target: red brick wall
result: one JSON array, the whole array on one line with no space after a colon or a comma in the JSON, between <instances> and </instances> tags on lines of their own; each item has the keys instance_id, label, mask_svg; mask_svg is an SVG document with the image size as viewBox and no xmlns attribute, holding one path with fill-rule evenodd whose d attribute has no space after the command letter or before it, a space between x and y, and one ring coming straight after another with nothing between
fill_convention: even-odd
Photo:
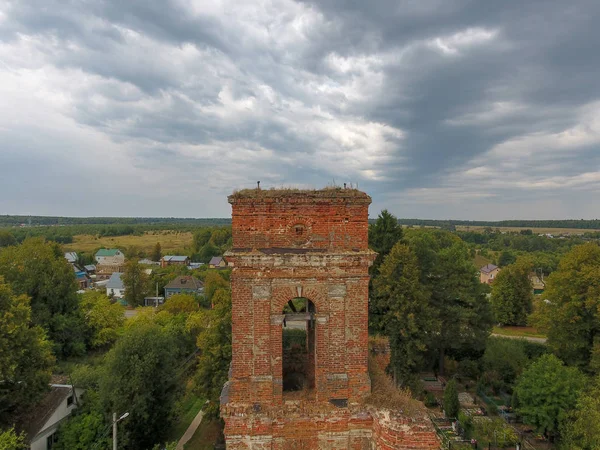
<instances>
[{"instance_id":1,"label":"red brick wall","mask_svg":"<svg viewBox=\"0 0 600 450\"><path fill-rule=\"evenodd\" d=\"M281 191L281 196L274 195L273 191L259 192L250 197L231 196L227 199L232 205L232 231L234 248L309 248L349 250L353 249L364 250L368 249L368 207L371 201L369 196L354 190L324 190L295 193ZM297 235L295 225L301 225L304 229L302 235Z\"/></svg>"}]
</instances>

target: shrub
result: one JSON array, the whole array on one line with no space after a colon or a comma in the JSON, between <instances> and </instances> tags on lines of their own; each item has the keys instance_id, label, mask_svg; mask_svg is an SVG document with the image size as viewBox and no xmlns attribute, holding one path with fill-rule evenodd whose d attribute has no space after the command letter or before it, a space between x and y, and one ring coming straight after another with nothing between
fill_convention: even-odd
<instances>
[{"instance_id":1,"label":"shrub","mask_svg":"<svg viewBox=\"0 0 600 450\"><path fill-rule=\"evenodd\" d=\"M481 373L481 371L478 362L470 359L467 359L460 361L458 371L461 376L474 380L477 380Z\"/></svg>"},{"instance_id":2,"label":"shrub","mask_svg":"<svg viewBox=\"0 0 600 450\"><path fill-rule=\"evenodd\" d=\"M473 434L475 437L484 448L491 443L500 448L513 447L519 440L518 436L514 429L506 424L504 420L500 418L494 418L496 419L480 421L474 423Z\"/></svg>"},{"instance_id":3,"label":"shrub","mask_svg":"<svg viewBox=\"0 0 600 450\"><path fill-rule=\"evenodd\" d=\"M473 421L472 417L459 411L458 416L458 420L462 429L464 433L464 438L469 440L472 436L473 430L474 428Z\"/></svg>"},{"instance_id":4,"label":"shrub","mask_svg":"<svg viewBox=\"0 0 600 450\"><path fill-rule=\"evenodd\" d=\"M434 407L438 405L438 403L437 399L433 393L429 392L427 392L424 401L425 406L430 407Z\"/></svg>"},{"instance_id":5,"label":"shrub","mask_svg":"<svg viewBox=\"0 0 600 450\"><path fill-rule=\"evenodd\" d=\"M460 407L458 396L458 392L456 382L453 378L446 386L444 393L444 409L446 417L451 418L457 417Z\"/></svg>"}]
</instances>

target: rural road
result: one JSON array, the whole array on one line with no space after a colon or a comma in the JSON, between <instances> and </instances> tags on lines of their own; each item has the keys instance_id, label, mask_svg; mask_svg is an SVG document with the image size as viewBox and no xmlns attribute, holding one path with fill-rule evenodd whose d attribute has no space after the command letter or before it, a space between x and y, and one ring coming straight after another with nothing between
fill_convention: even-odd
<instances>
[{"instance_id":1,"label":"rural road","mask_svg":"<svg viewBox=\"0 0 600 450\"><path fill-rule=\"evenodd\" d=\"M511 339L524 339L530 342L540 343L544 344L547 340L547 338L536 337L522 336L511 336L492 333L491 336L495 337L499 337Z\"/></svg>"}]
</instances>

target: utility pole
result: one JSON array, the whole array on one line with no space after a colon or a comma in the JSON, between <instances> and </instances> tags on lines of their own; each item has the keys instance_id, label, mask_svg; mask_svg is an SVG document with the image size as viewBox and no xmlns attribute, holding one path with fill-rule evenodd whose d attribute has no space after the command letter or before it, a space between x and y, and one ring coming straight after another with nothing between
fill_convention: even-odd
<instances>
[{"instance_id":1,"label":"utility pole","mask_svg":"<svg viewBox=\"0 0 600 450\"><path fill-rule=\"evenodd\" d=\"M113 419L112 417L113 425L113 450L117 450L117 414L115 413L113 413Z\"/></svg>"}]
</instances>

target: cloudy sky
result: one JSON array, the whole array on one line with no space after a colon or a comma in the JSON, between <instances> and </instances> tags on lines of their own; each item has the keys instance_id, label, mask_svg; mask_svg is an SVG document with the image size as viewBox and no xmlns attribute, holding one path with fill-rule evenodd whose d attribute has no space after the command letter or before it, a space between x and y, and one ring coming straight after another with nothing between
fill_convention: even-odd
<instances>
[{"instance_id":1,"label":"cloudy sky","mask_svg":"<svg viewBox=\"0 0 600 450\"><path fill-rule=\"evenodd\" d=\"M284 186L317 187L350 182L373 196L372 217L385 207L400 217L485 219L522 218L599 218L600 207L600 0L385 0L261 1L161 0L0 0L0 214L223 217L231 213L225 197L235 188Z\"/></svg>"}]
</instances>

